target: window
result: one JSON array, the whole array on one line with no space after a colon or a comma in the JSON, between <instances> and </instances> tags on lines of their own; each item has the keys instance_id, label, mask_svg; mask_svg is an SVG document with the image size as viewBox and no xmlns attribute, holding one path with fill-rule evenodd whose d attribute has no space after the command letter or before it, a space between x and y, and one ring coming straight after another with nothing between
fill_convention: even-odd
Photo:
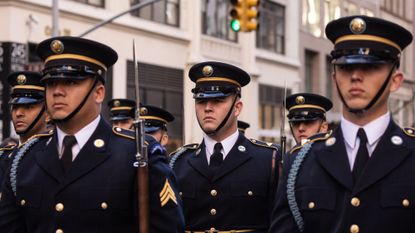
<instances>
[{"instance_id":1,"label":"window","mask_svg":"<svg viewBox=\"0 0 415 233\"><path fill-rule=\"evenodd\" d=\"M159 1L148 5L138 10L131 12L132 15L145 19L160 23L178 27L179 25L180 1L181 0L165 0L163 1ZM135 5L144 1L145 0L132 0L131 6Z\"/></svg>"},{"instance_id":2,"label":"window","mask_svg":"<svg viewBox=\"0 0 415 233\"><path fill-rule=\"evenodd\" d=\"M328 0L324 1L324 13L325 11L324 18L324 25L327 25L328 22L332 21L341 17L341 1L339 0Z\"/></svg>"},{"instance_id":3,"label":"window","mask_svg":"<svg viewBox=\"0 0 415 233\"><path fill-rule=\"evenodd\" d=\"M269 142L277 142L280 135L281 123L282 120L286 120L284 116L281 115L283 114L282 110L284 94L284 88L267 85L260 84L259 87L259 115L258 113L259 119L260 135L260 139ZM287 96L291 94L291 90L287 90Z\"/></svg>"},{"instance_id":4,"label":"window","mask_svg":"<svg viewBox=\"0 0 415 233\"><path fill-rule=\"evenodd\" d=\"M183 70L176 69L142 63L138 63L139 74L140 96L140 101L143 103L159 107L167 110L175 117L174 121L168 124L169 143L166 148L169 153L174 150L183 145L183 119L184 115L183 108ZM135 99L134 65L132 61L127 61L127 98Z\"/></svg>"},{"instance_id":5,"label":"window","mask_svg":"<svg viewBox=\"0 0 415 233\"><path fill-rule=\"evenodd\" d=\"M305 31L308 32L316 37L320 37L322 33L321 27L320 24L320 0L303 0L302 21L303 26Z\"/></svg>"},{"instance_id":6,"label":"window","mask_svg":"<svg viewBox=\"0 0 415 233\"><path fill-rule=\"evenodd\" d=\"M82 3L98 7L104 8L105 6L105 0L71 0L73 1Z\"/></svg>"},{"instance_id":7,"label":"window","mask_svg":"<svg viewBox=\"0 0 415 233\"><path fill-rule=\"evenodd\" d=\"M229 15L231 5L228 0L202 0L202 30L203 34L214 37L227 40L237 42L237 33L231 30L230 23L231 19Z\"/></svg>"},{"instance_id":8,"label":"window","mask_svg":"<svg viewBox=\"0 0 415 233\"><path fill-rule=\"evenodd\" d=\"M257 35L256 41L257 43L257 47L272 51L277 53L284 54L285 52L285 10L284 6L274 3L270 1L262 1L260 8L261 13L260 18L259 28L256 35Z\"/></svg>"},{"instance_id":9,"label":"window","mask_svg":"<svg viewBox=\"0 0 415 233\"><path fill-rule=\"evenodd\" d=\"M386 11L395 15L397 15L403 18L405 17L405 0L382 0L381 3L381 7Z\"/></svg>"},{"instance_id":10,"label":"window","mask_svg":"<svg viewBox=\"0 0 415 233\"><path fill-rule=\"evenodd\" d=\"M314 68L318 65L316 63L317 61L317 53L307 50L305 52L305 91L308 92L313 92L314 78L314 72L318 69Z\"/></svg>"}]
</instances>

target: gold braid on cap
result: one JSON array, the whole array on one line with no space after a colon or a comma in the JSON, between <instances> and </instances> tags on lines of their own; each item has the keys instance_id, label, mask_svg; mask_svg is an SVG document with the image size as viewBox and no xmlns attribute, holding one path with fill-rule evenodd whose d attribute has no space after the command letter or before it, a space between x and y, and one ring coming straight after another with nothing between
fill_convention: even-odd
<instances>
[{"instance_id":1,"label":"gold braid on cap","mask_svg":"<svg viewBox=\"0 0 415 233\"><path fill-rule=\"evenodd\" d=\"M232 83L238 86L239 87L241 87L241 85L236 81L232 79L223 77L205 77L197 79L196 83L205 82L214 82L212 81L227 82Z\"/></svg>"},{"instance_id":2,"label":"gold braid on cap","mask_svg":"<svg viewBox=\"0 0 415 233\"><path fill-rule=\"evenodd\" d=\"M95 64L101 67L106 71L107 71L107 67L101 62L93 58L82 55L76 54L58 54L56 55L52 55L48 57L45 61L45 63L49 62L50 61L64 59L71 59L84 61Z\"/></svg>"},{"instance_id":3,"label":"gold braid on cap","mask_svg":"<svg viewBox=\"0 0 415 233\"><path fill-rule=\"evenodd\" d=\"M132 110L133 107L114 107L110 109L110 111L123 110Z\"/></svg>"},{"instance_id":4,"label":"gold braid on cap","mask_svg":"<svg viewBox=\"0 0 415 233\"><path fill-rule=\"evenodd\" d=\"M168 122L162 118L153 116L140 116L141 119L150 120L156 120L161 121L167 124Z\"/></svg>"},{"instance_id":5,"label":"gold braid on cap","mask_svg":"<svg viewBox=\"0 0 415 233\"><path fill-rule=\"evenodd\" d=\"M303 105L297 105L290 108L289 111L296 109L303 108L310 108L319 109L323 111L324 112L325 112L327 111L323 108L317 105L305 104Z\"/></svg>"},{"instance_id":6,"label":"gold braid on cap","mask_svg":"<svg viewBox=\"0 0 415 233\"><path fill-rule=\"evenodd\" d=\"M342 42L347 41L360 40L373 41L378 42L389 45L398 49L400 53L402 50L399 45L392 41L388 39L382 37L371 35L367 35L361 34L359 35L347 35L339 37L335 42L335 45Z\"/></svg>"},{"instance_id":7,"label":"gold braid on cap","mask_svg":"<svg viewBox=\"0 0 415 233\"><path fill-rule=\"evenodd\" d=\"M13 87L12 90L19 89L25 89L34 90L45 91L45 88L40 86L30 85L17 85Z\"/></svg>"}]
</instances>

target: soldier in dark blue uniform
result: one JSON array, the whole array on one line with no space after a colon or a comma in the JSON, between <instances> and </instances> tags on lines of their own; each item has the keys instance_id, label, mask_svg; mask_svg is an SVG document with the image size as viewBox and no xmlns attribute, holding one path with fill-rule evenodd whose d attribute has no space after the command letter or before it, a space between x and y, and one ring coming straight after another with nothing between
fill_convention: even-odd
<instances>
[{"instance_id":1,"label":"soldier in dark blue uniform","mask_svg":"<svg viewBox=\"0 0 415 233\"><path fill-rule=\"evenodd\" d=\"M11 97L9 103L11 106L11 116L15 131L19 136L19 146L22 146L29 138L46 130L46 126L45 117L46 119L44 96L44 86L40 81L42 77L40 73L26 71L22 72L17 72L11 73L8 77L8 82L11 88ZM8 168L16 146L8 146L0 148L0 197L5 173Z\"/></svg>"},{"instance_id":2,"label":"soldier in dark blue uniform","mask_svg":"<svg viewBox=\"0 0 415 233\"><path fill-rule=\"evenodd\" d=\"M403 82L403 73L398 69L402 50L412 42L412 34L401 26L382 19L363 16L349 16L330 22L326 28L326 35L334 44L334 49L331 54L334 67L333 78L343 104L341 124L333 134L321 134L312 137L309 143L294 149L284 162L285 166L284 175L277 197L277 205L273 214L273 222L270 232L275 233L301 232L314 233L341 233L348 232L355 233L364 232L389 233L393 232L408 233L415 232L414 192L415 162L415 136L412 129L401 129L394 121L388 109L388 99L391 93L397 90Z\"/></svg>"},{"instance_id":3,"label":"soldier in dark blue uniform","mask_svg":"<svg viewBox=\"0 0 415 233\"><path fill-rule=\"evenodd\" d=\"M46 90L47 110L57 127L53 134L40 135L29 140L17 153L12 162L11 168L6 177L6 181L0 207L0 232L26 232L35 233L54 232L58 233L101 232L138 232L136 180L137 168L134 167L136 150L134 136L130 131L112 127L99 116L105 93L105 73L117 60L117 53L107 46L91 40L72 37L56 37L40 42L37 52L45 62L44 76L42 80L45 84ZM149 154L150 204L150 232L182 232L184 228L183 217L174 177L163 156L156 154ZM148 148L157 147L158 143L146 137Z\"/></svg>"},{"instance_id":4,"label":"soldier in dark blue uniform","mask_svg":"<svg viewBox=\"0 0 415 233\"><path fill-rule=\"evenodd\" d=\"M245 134L246 130L246 129L250 127L250 124L244 121L238 120L237 122L237 126L240 133Z\"/></svg>"},{"instance_id":5,"label":"soldier in dark blue uniform","mask_svg":"<svg viewBox=\"0 0 415 233\"><path fill-rule=\"evenodd\" d=\"M194 65L189 72L189 78L197 84L192 91L194 95L197 119L204 134L202 143L187 145L179 149L172 154L170 164L173 168L178 180L180 193L183 201L186 224L186 232L266 232L270 223L270 214L274 203L274 199L278 177L278 162L280 158L280 149L257 140L250 140L237 130L237 119L242 109L241 94L241 88L250 82L250 77L246 72L235 66L218 62L205 62Z\"/></svg>"},{"instance_id":6,"label":"soldier in dark blue uniform","mask_svg":"<svg viewBox=\"0 0 415 233\"><path fill-rule=\"evenodd\" d=\"M290 128L293 135L297 144L303 144L309 140L306 139L317 133L323 133L328 131L328 123L326 119L326 112L330 110L333 105L330 100L323 96L311 93L298 93L291 95L286 98L286 107L288 111L287 117L290 124Z\"/></svg>"},{"instance_id":7,"label":"soldier in dark blue uniform","mask_svg":"<svg viewBox=\"0 0 415 233\"><path fill-rule=\"evenodd\" d=\"M133 129L133 124L135 116L136 104L137 103L133 100L127 99L113 99L107 102L107 104L110 109L110 115L111 122L113 127L119 127L125 129Z\"/></svg>"},{"instance_id":8,"label":"soldier in dark blue uniform","mask_svg":"<svg viewBox=\"0 0 415 233\"><path fill-rule=\"evenodd\" d=\"M142 104L140 106L140 118L145 119L145 125L144 130L146 134L150 135L163 146L164 150L166 145L168 144L169 139L168 135L167 124L174 121L174 116L169 112L161 108L155 106Z\"/></svg>"}]
</instances>

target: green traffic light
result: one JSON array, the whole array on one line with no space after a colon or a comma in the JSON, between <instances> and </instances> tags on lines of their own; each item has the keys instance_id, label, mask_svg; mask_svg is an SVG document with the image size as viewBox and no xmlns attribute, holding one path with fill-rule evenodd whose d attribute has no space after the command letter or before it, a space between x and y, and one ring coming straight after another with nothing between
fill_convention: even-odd
<instances>
[{"instance_id":1,"label":"green traffic light","mask_svg":"<svg viewBox=\"0 0 415 233\"><path fill-rule=\"evenodd\" d=\"M238 32L241 28L240 21L235 19L231 21L231 29L236 32Z\"/></svg>"}]
</instances>

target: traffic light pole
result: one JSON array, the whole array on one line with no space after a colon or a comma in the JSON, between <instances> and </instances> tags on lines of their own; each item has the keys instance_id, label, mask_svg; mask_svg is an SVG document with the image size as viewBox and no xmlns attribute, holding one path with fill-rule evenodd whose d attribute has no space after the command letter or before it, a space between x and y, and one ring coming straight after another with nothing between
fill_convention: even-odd
<instances>
[{"instance_id":1,"label":"traffic light pole","mask_svg":"<svg viewBox=\"0 0 415 233\"><path fill-rule=\"evenodd\" d=\"M137 3L127 10L120 13L110 18L99 23L90 29L79 35L79 37L82 37L103 26L124 15L135 10L137 10L143 7L156 2L160 1L162 0L149 0L141 3Z\"/></svg>"}]
</instances>

